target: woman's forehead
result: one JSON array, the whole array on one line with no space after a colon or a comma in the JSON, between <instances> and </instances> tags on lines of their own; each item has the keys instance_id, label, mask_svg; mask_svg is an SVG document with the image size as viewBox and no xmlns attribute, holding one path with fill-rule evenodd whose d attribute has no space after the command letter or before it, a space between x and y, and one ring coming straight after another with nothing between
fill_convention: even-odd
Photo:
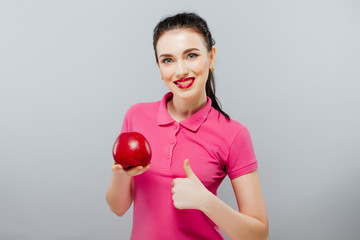
<instances>
[{"instance_id":1,"label":"woman's forehead","mask_svg":"<svg viewBox=\"0 0 360 240\"><path fill-rule=\"evenodd\" d=\"M156 46L158 54L160 55L164 53L176 52L178 51L185 50L189 48L197 48L200 50L206 50L206 42L201 34L191 29L187 28L183 29L174 29L167 31L161 35L158 41Z\"/></svg>"}]
</instances>

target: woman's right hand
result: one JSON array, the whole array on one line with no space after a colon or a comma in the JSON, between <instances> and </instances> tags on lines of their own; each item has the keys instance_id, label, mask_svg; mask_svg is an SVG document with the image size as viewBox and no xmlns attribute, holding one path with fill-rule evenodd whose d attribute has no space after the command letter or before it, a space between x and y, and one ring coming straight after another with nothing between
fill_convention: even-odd
<instances>
[{"instance_id":1,"label":"woman's right hand","mask_svg":"<svg viewBox=\"0 0 360 240\"><path fill-rule=\"evenodd\" d=\"M129 176L135 176L139 175L143 173L149 169L151 165L151 163L150 163L144 167L142 166L132 167L128 169L124 169L121 165L115 162L114 161L112 168L113 173L117 174L121 173L125 173Z\"/></svg>"}]
</instances>

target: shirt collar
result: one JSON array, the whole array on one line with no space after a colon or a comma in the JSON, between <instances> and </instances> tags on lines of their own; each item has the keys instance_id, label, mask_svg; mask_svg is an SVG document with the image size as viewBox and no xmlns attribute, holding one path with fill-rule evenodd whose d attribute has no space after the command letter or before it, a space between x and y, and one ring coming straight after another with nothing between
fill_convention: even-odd
<instances>
[{"instance_id":1,"label":"shirt collar","mask_svg":"<svg viewBox=\"0 0 360 240\"><path fill-rule=\"evenodd\" d=\"M183 126L192 131L197 131L202 124L207 118L212 107L211 104L212 104L211 100L208 96L207 99L207 103L204 107L194 114L188 118L180 122L179 123ZM160 104L158 112L158 124L161 125L165 125L173 123L175 121L170 115L167 110L167 101L174 95L170 92L166 93L160 102Z\"/></svg>"}]
</instances>

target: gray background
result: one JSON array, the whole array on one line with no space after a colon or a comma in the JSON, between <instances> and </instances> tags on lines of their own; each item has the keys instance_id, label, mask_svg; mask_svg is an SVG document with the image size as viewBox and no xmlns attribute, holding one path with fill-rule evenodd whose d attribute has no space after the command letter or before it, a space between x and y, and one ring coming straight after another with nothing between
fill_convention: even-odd
<instances>
[{"instance_id":1,"label":"gray background","mask_svg":"<svg viewBox=\"0 0 360 240\"><path fill-rule=\"evenodd\" d=\"M111 177L112 145L120 130L123 116L129 106L137 102L158 101L167 91L156 65L152 45L152 32L155 25L163 16L181 11L195 11L207 20L217 43L217 59L215 72L218 96L226 112L249 128L260 166L259 170L270 221L270 239L359 239L359 154L360 116L359 109L360 51L359 44L360 3L354 0L331 0L215 1L69 1L2 1L0 3L0 208L0 239L129 239L132 222L132 210L120 219L111 213L105 201L105 192ZM219 190L219 197L236 209L236 203L230 183L227 178Z\"/></svg>"}]
</instances>

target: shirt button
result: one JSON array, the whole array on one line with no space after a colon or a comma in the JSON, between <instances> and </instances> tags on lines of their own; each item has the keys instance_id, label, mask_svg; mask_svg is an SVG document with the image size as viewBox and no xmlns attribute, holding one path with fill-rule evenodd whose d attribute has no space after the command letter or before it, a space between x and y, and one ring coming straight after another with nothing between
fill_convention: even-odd
<instances>
[{"instance_id":1,"label":"shirt button","mask_svg":"<svg viewBox=\"0 0 360 240\"><path fill-rule=\"evenodd\" d=\"M171 143L174 144L175 144L176 140L174 138Z\"/></svg>"}]
</instances>

